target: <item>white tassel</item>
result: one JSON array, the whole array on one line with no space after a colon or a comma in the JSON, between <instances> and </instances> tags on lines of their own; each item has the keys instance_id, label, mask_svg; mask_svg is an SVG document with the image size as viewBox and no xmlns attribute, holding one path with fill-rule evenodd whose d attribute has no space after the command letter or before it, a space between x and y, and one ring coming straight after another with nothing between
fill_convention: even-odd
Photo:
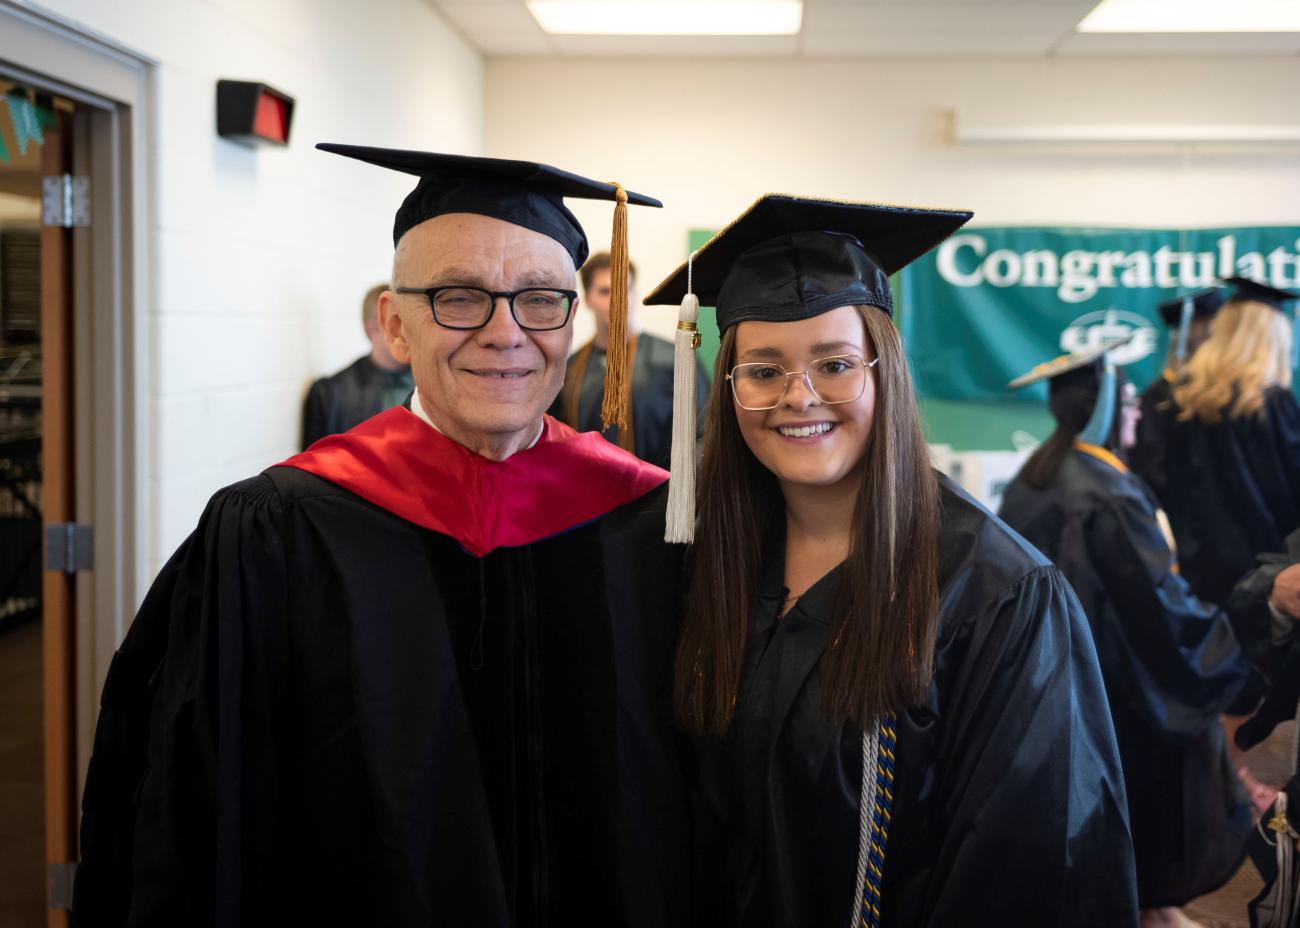
<instances>
[{"instance_id":1,"label":"white tassel","mask_svg":"<svg viewBox=\"0 0 1300 928\"><path fill-rule=\"evenodd\" d=\"M701 342L698 328L699 302L692 289L688 266L688 291L681 304L675 342L673 419L669 490L667 509L665 540L670 543L693 543L696 517L696 383L697 369L695 352Z\"/></svg>"}]
</instances>

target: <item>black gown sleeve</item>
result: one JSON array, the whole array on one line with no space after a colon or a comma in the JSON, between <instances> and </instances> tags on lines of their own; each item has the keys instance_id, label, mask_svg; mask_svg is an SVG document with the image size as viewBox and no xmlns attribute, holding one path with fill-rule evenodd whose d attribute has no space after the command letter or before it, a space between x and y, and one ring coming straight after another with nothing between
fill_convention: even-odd
<instances>
[{"instance_id":1,"label":"black gown sleeve","mask_svg":"<svg viewBox=\"0 0 1300 928\"><path fill-rule=\"evenodd\" d=\"M1176 573L1173 557L1150 504L1133 495L1115 495L1107 499L1094 513L1087 528L1088 560L1099 568L1099 581L1114 603L1114 620L1097 630L1098 648L1105 652L1104 666L1117 669L1109 678L1112 688L1125 687L1124 692L1111 692L1112 702L1123 702L1154 729L1177 741L1194 737L1214 723L1244 685L1250 672L1223 609L1197 598L1186 581Z\"/></svg>"},{"instance_id":2,"label":"black gown sleeve","mask_svg":"<svg viewBox=\"0 0 1300 928\"><path fill-rule=\"evenodd\" d=\"M959 642L948 647L959 660L942 690L938 821L943 823L924 925L935 926L972 924L1136 927L1138 914L1133 857L1124 787L1112 723L1087 623L1078 600L1057 568L1043 565L996 595L961 626Z\"/></svg>"},{"instance_id":3,"label":"black gown sleeve","mask_svg":"<svg viewBox=\"0 0 1300 928\"><path fill-rule=\"evenodd\" d=\"M323 378L312 383L304 402L301 444L302 451L332 431L329 426L328 405L328 385Z\"/></svg>"},{"instance_id":4,"label":"black gown sleeve","mask_svg":"<svg viewBox=\"0 0 1300 928\"><path fill-rule=\"evenodd\" d=\"M1278 501L1276 511L1288 513L1292 520L1291 524L1282 526L1283 532L1287 534L1300 528L1300 405L1289 389L1275 388L1268 391L1266 399L1265 412L1277 445L1277 455L1282 473L1279 490L1289 498Z\"/></svg>"},{"instance_id":5,"label":"black gown sleeve","mask_svg":"<svg viewBox=\"0 0 1300 928\"><path fill-rule=\"evenodd\" d=\"M1250 663L1269 677L1281 642L1275 632L1275 623L1269 603L1275 578L1287 567L1300 561L1300 529L1288 538L1291 554L1261 553L1259 566L1242 577L1233 590L1226 608L1238 640Z\"/></svg>"},{"instance_id":6,"label":"black gown sleeve","mask_svg":"<svg viewBox=\"0 0 1300 928\"><path fill-rule=\"evenodd\" d=\"M269 910L276 862L275 847L277 727L285 676L287 588L279 500L268 478L257 477L216 494L197 527L158 576L112 663L104 688L83 801L82 858L75 882L73 920L75 926L241 925Z\"/></svg>"},{"instance_id":7,"label":"black gown sleeve","mask_svg":"<svg viewBox=\"0 0 1300 928\"><path fill-rule=\"evenodd\" d=\"M1235 742L1239 748L1248 749L1266 739L1278 725L1295 717L1297 703L1300 699L1300 636L1297 632L1299 623L1282 624L1280 629L1268 604L1275 578L1286 568L1300 562L1300 528L1286 538L1288 552L1260 554L1258 567L1244 575L1233 590L1226 607L1236 635L1252 667L1259 675L1265 689L1263 700L1253 715L1236 731Z\"/></svg>"}]
</instances>

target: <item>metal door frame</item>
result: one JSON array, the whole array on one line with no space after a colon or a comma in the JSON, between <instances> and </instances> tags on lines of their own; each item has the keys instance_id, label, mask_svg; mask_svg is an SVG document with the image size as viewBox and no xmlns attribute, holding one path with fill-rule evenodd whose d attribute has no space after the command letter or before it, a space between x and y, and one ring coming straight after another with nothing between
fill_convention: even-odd
<instances>
[{"instance_id":1,"label":"metal door frame","mask_svg":"<svg viewBox=\"0 0 1300 928\"><path fill-rule=\"evenodd\" d=\"M15 79L76 101L87 143L73 151L74 172L91 178L91 226L73 231L73 270L75 394L74 481L76 521L94 525L94 570L77 575L74 715L78 798L82 791L102 683L115 648L124 635L149 579L143 543L147 536L147 477L151 360L148 312L153 275L149 232L153 223L150 163L152 76L156 63L104 37L18 0L0 0L0 68Z\"/></svg>"}]
</instances>

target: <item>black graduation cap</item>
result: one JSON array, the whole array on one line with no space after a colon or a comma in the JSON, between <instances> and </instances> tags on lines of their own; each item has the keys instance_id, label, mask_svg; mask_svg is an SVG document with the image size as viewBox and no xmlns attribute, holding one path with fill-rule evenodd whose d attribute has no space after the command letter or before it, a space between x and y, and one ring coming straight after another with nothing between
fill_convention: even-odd
<instances>
[{"instance_id":1,"label":"black graduation cap","mask_svg":"<svg viewBox=\"0 0 1300 928\"><path fill-rule=\"evenodd\" d=\"M1223 304L1225 298L1220 288L1210 288L1160 303L1157 308L1160 315L1166 325L1171 328L1180 325L1185 302L1190 298L1193 306L1193 316L1203 318L1213 316Z\"/></svg>"},{"instance_id":2,"label":"black graduation cap","mask_svg":"<svg viewBox=\"0 0 1300 928\"><path fill-rule=\"evenodd\" d=\"M500 219L546 235L563 244L578 268L585 262L589 252L586 236L579 222L562 201L564 197L617 201L619 188L614 184L596 181L543 164L522 161L319 142L317 149L419 177L417 186L397 210L394 226L394 245L412 227L437 216L452 213L473 213ZM632 192L625 192L628 204L662 207L660 200Z\"/></svg>"},{"instance_id":3,"label":"black graduation cap","mask_svg":"<svg viewBox=\"0 0 1300 928\"><path fill-rule=\"evenodd\" d=\"M648 305L680 303L690 284L701 303L715 306L720 331L744 320L789 321L808 318L845 305L872 305L892 315L893 300L887 278L933 248L973 217L970 211L917 208L808 198L771 193L760 198L746 212L710 240L644 299Z\"/></svg>"},{"instance_id":4,"label":"black graduation cap","mask_svg":"<svg viewBox=\"0 0 1300 928\"><path fill-rule=\"evenodd\" d=\"M888 278L936 246L973 217L970 211L905 207L767 194L706 243L643 300L648 305L680 304L675 360L673 434L665 539L670 542L692 542L695 519L695 396L693 350L699 347L697 320L700 302L716 307L719 330L749 320L783 322L807 319L843 306L868 304L892 316L894 302Z\"/></svg>"},{"instance_id":5,"label":"black graduation cap","mask_svg":"<svg viewBox=\"0 0 1300 928\"><path fill-rule=\"evenodd\" d=\"M1263 303L1281 311L1285 311L1287 302L1300 300L1300 293L1277 288L1245 277L1228 277L1224 282L1236 288L1232 299L1250 300Z\"/></svg>"},{"instance_id":6,"label":"black graduation cap","mask_svg":"<svg viewBox=\"0 0 1300 928\"><path fill-rule=\"evenodd\" d=\"M566 197L612 201L616 203L611 244L610 342L602 417L604 425L627 427L630 414L630 359L626 347L628 254L626 204L662 207L660 200L625 190L621 185L596 181L540 163L427 152L318 142L316 148L421 178L397 211L394 224L394 246L413 227L429 219L450 213L472 213L499 219L543 234L559 242L571 256L576 270L582 266L590 253L587 238L578 220L562 201Z\"/></svg>"}]
</instances>

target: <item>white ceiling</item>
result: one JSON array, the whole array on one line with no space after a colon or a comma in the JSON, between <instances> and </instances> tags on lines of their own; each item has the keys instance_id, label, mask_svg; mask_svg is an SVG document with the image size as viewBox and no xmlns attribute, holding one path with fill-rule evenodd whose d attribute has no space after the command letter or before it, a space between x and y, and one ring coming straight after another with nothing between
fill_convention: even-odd
<instances>
[{"instance_id":1,"label":"white ceiling","mask_svg":"<svg viewBox=\"0 0 1300 928\"><path fill-rule=\"evenodd\" d=\"M802 32L795 36L704 37L700 36L559 36L544 34L521 0L426 0L486 56L606 57L611 56L821 58L825 57L942 56L1160 55L1233 54L1300 55L1300 34L1166 34L1144 35L1076 34L1075 26L1097 3L1093 0L805 0Z\"/></svg>"}]
</instances>

